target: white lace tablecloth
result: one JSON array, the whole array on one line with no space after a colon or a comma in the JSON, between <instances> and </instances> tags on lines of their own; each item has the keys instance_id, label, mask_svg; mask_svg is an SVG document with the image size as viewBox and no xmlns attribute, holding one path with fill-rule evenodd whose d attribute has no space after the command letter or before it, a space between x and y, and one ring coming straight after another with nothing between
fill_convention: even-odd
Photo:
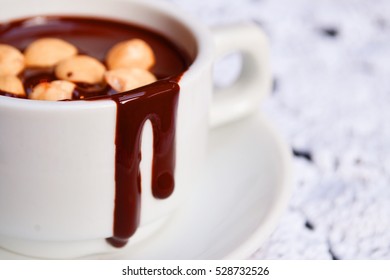
<instances>
[{"instance_id":1,"label":"white lace tablecloth","mask_svg":"<svg viewBox=\"0 0 390 280\"><path fill-rule=\"evenodd\" d=\"M266 242L253 250L253 259L390 259L390 1L384 0L239 0L211 0L205 1L189 0L185 1L171 0L209 25L254 20L264 28L270 39L274 77L273 93L261 107L274 122L294 151L294 168L293 195L287 209L274 233ZM218 68L217 76L226 77L233 76L240 64L233 58Z\"/></svg>"}]
</instances>

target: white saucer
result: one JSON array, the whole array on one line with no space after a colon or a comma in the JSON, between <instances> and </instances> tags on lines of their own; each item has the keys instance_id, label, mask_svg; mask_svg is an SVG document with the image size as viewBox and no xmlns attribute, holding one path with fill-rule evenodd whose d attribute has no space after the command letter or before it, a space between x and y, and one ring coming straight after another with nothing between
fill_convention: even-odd
<instances>
[{"instance_id":1,"label":"white saucer","mask_svg":"<svg viewBox=\"0 0 390 280\"><path fill-rule=\"evenodd\" d=\"M118 253L102 255L95 257L101 259L241 259L249 257L262 243L269 235L275 227L282 212L286 207L290 194L290 175L291 163L290 153L286 146L266 119L260 114L211 131L208 160L205 164L203 175L195 184L195 192L182 211L171 218L158 233ZM0 249L0 259L19 259L23 257Z\"/></svg>"}]
</instances>

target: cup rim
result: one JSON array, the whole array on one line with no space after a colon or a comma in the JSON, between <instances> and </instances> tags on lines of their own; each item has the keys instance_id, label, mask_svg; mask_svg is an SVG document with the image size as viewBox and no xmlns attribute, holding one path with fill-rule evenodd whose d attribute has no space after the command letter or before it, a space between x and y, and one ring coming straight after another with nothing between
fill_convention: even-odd
<instances>
[{"instance_id":1,"label":"cup rim","mask_svg":"<svg viewBox=\"0 0 390 280\"><path fill-rule=\"evenodd\" d=\"M115 3L136 4L155 11L162 12L169 17L178 20L191 34L194 38L197 45L197 52L195 57L188 69L183 74L178 84L186 84L192 80L195 77L201 74L204 66L211 62L214 54L213 42L211 33L209 29L191 15L181 9L176 5L167 1L159 0L82 0L94 3L97 1L115 4ZM78 108L89 107L103 107L112 106L114 102L110 98L92 101L85 100L74 100L71 102L50 102L39 100L34 100L18 98L14 98L0 95L0 102L9 105L10 107L17 106L17 107L27 105L32 108L37 109L51 109L56 110L56 109L73 107ZM8 0L0 0L0 2L16 3L14 1ZM67 3L72 2L79 3L79 0L66 0ZM33 17L39 15L26 15L26 17ZM35 0L34 3L41 1L46 1L44 0ZM11 18L9 19L12 20L19 18L17 17ZM24 0L26 2L30 2L30 0ZM76 14L81 16L83 14Z\"/></svg>"}]
</instances>

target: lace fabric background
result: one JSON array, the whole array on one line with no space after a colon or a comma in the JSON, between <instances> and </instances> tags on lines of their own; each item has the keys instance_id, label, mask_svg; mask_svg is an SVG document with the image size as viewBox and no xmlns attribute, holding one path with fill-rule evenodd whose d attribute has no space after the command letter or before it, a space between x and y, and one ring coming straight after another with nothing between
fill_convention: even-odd
<instances>
[{"instance_id":1,"label":"lace fabric background","mask_svg":"<svg viewBox=\"0 0 390 280\"><path fill-rule=\"evenodd\" d=\"M294 169L293 194L288 207L277 228L265 244L254 249L253 259L390 259L390 1L382 0L371 1L367 0L228 0L188 1L171 0L203 21L209 26L247 20L254 20L261 25L270 39L274 85L272 95L259 107L274 122L294 151ZM234 55L216 66L216 77L219 83L227 83L240 69L239 57Z\"/></svg>"}]
</instances>

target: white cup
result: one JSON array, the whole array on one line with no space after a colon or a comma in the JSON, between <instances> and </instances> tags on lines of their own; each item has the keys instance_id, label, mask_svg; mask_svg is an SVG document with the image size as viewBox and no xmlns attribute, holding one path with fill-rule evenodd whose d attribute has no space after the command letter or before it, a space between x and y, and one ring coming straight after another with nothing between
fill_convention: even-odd
<instances>
[{"instance_id":1,"label":"white cup","mask_svg":"<svg viewBox=\"0 0 390 280\"><path fill-rule=\"evenodd\" d=\"M124 249L114 248L105 241L113 235L115 196L115 133L117 106L113 100L58 102L26 100L0 96L0 247L28 256L48 258L73 258ZM270 88L270 74L266 39L259 27L251 23L240 24L218 28L211 32L172 5L161 1L121 0L110 1L96 0L23 0L13 1L1 0L0 22L38 15L84 15L111 18L138 24L160 32L189 53L194 61L179 82L180 92L177 111L175 189L172 195L166 199L155 199L151 192L151 163L153 155L153 135L151 125L147 122L143 131L141 172L142 184L140 224L137 231L130 239L129 244L133 244L157 232L168 218L190 197L189 182L197 176L204 159L210 126L217 126L243 117L253 112ZM243 63L241 76L230 88L213 90L212 70L215 59L236 51L243 53Z\"/></svg>"}]
</instances>

